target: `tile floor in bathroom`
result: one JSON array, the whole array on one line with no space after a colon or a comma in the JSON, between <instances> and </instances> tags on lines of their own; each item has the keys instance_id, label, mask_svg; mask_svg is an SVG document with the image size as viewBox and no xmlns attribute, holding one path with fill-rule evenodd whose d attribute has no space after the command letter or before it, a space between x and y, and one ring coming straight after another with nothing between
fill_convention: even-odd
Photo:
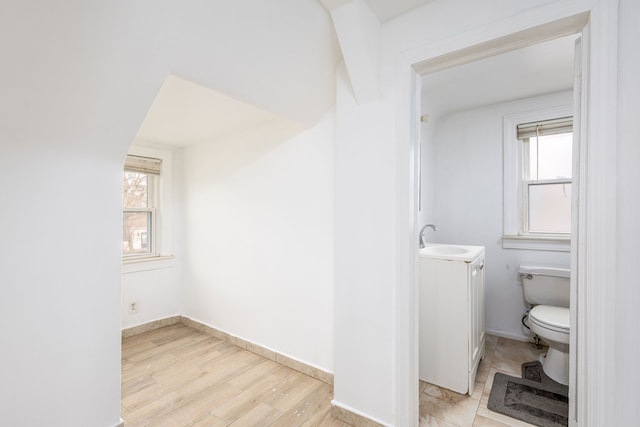
<instances>
[{"instance_id":1,"label":"tile floor in bathroom","mask_svg":"<svg viewBox=\"0 0 640 427\"><path fill-rule=\"evenodd\" d=\"M480 362L473 395L463 395L420 381L420 427L478 427L531 426L531 424L488 410L487 404L495 372L501 372L512 376L521 377L521 364L539 359L540 354L546 352L546 349L536 349L534 344L486 335L485 358Z\"/></svg>"}]
</instances>

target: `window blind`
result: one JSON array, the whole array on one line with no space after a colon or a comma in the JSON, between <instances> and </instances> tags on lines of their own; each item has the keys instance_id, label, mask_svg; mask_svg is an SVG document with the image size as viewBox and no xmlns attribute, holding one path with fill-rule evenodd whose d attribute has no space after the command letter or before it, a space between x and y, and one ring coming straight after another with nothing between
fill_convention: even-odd
<instances>
[{"instance_id":1,"label":"window blind","mask_svg":"<svg viewBox=\"0 0 640 427\"><path fill-rule=\"evenodd\" d=\"M543 121L520 124L517 127L517 139L522 140L532 138L538 136L552 135L572 132L573 124L573 118L570 116L561 118Z\"/></svg>"},{"instance_id":2,"label":"window blind","mask_svg":"<svg viewBox=\"0 0 640 427\"><path fill-rule=\"evenodd\" d=\"M127 155L125 162L124 170L128 171L159 175L161 170L161 166L162 160L153 158L143 157L139 156Z\"/></svg>"}]
</instances>

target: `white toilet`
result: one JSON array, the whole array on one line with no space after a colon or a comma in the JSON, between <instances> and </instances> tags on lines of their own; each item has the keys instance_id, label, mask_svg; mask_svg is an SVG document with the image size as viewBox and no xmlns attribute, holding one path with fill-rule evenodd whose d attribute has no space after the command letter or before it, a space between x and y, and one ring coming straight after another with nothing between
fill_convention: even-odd
<instances>
[{"instance_id":1,"label":"white toilet","mask_svg":"<svg viewBox=\"0 0 640 427\"><path fill-rule=\"evenodd\" d=\"M533 306L528 315L530 330L544 340L550 346L543 361L543 371L551 378L561 384L568 385L569 379L569 349L570 313L569 309L570 291L570 270L565 268L556 268L525 266L521 266L519 272L523 285L525 300Z\"/></svg>"}]
</instances>

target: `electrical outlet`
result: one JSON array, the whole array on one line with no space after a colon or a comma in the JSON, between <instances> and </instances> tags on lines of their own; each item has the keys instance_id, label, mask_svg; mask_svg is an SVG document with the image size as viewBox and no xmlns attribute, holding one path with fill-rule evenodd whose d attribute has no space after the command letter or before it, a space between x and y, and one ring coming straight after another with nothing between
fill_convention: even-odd
<instances>
[{"instance_id":1,"label":"electrical outlet","mask_svg":"<svg viewBox=\"0 0 640 427\"><path fill-rule=\"evenodd\" d=\"M136 301L131 301L133 302L129 302L128 306L128 310L130 314L137 313L138 309L138 306Z\"/></svg>"}]
</instances>

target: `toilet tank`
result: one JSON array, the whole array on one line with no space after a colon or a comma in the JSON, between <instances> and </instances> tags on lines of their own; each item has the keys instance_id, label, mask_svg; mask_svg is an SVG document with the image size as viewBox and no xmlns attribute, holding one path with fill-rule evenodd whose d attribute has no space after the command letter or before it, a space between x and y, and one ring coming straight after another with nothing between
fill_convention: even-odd
<instances>
[{"instance_id":1,"label":"toilet tank","mask_svg":"<svg viewBox=\"0 0 640 427\"><path fill-rule=\"evenodd\" d=\"M566 268L526 266L521 266L519 270L519 275L522 280L525 300L532 305L549 305L569 308L570 294L570 269Z\"/></svg>"}]
</instances>

